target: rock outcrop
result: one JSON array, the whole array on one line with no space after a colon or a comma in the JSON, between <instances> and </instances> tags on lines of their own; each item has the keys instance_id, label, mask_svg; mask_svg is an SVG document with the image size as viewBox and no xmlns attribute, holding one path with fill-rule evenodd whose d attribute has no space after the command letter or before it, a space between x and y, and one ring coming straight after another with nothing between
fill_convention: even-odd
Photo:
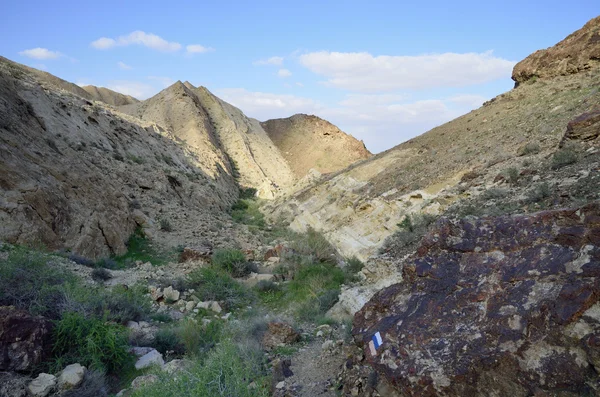
<instances>
[{"instance_id":1,"label":"rock outcrop","mask_svg":"<svg viewBox=\"0 0 600 397\"><path fill-rule=\"evenodd\" d=\"M92 99L100 101L113 106L121 106L139 102L136 98L116 92L107 88L102 87L98 87L91 85L87 85L87 86L80 87L87 92L91 97Z\"/></svg>"},{"instance_id":2,"label":"rock outcrop","mask_svg":"<svg viewBox=\"0 0 600 397\"><path fill-rule=\"evenodd\" d=\"M517 86L522 83L534 77L545 78L549 78L557 76L576 73L594 68L600 67L600 16L591 20L587 23L579 30L571 34L562 41L550 48L543 50L539 50L529 56L517 64L513 69L512 78L515 82Z\"/></svg>"},{"instance_id":3,"label":"rock outcrop","mask_svg":"<svg viewBox=\"0 0 600 397\"><path fill-rule=\"evenodd\" d=\"M35 317L22 310L19 310L12 306L4 306L0 308L0 371L26 371L31 370L37 365L49 357L52 326L52 322L42 317Z\"/></svg>"},{"instance_id":4,"label":"rock outcrop","mask_svg":"<svg viewBox=\"0 0 600 397\"><path fill-rule=\"evenodd\" d=\"M355 315L353 331L355 339L364 349L366 358L380 375L385 377L405 396L478 396L501 395L521 396L540 395L597 395L600 391L596 376L600 367L600 202L595 202L582 208L541 212L531 215L450 221L443 218L423 240L416 253L405 262L402 272L404 280L379 292Z\"/></svg>"},{"instance_id":5,"label":"rock outcrop","mask_svg":"<svg viewBox=\"0 0 600 397\"><path fill-rule=\"evenodd\" d=\"M561 146L570 141L596 142L597 143L600 136L600 106L592 111L584 113L574 119L568 123L566 131L562 141L561 142Z\"/></svg>"},{"instance_id":6,"label":"rock outcrop","mask_svg":"<svg viewBox=\"0 0 600 397\"><path fill-rule=\"evenodd\" d=\"M312 168L321 173L329 173L341 170L358 161L368 159L371 155L362 142L345 133L329 122L313 115L297 114L288 118L267 120L261 124L290 166L296 178L300 179L306 176Z\"/></svg>"}]
</instances>

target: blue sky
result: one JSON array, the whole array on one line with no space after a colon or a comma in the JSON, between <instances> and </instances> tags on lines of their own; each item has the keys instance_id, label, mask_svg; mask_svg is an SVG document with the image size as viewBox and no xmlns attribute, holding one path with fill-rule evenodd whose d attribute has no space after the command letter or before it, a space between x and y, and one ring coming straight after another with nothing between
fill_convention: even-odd
<instances>
[{"instance_id":1,"label":"blue sky","mask_svg":"<svg viewBox=\"0 0 600 397\"><path fill-rule=\"evenodd\" d=\"M512 66L536 50L552 46L600 13L600 2L587 0L533 2L521 1L483 2L449 1L353 1L287 2L283 1L225 2L191 1L97 2L79 1L3 1L0 29L0 55L44 70L75 83L103 86L144 99L178 80L205 86L214 93L259 120L289 116L298 112L315 114L332 122L364 142L372 152L382 151L480 106L482 102L512 88L510 77Z\"/></svg>"}]
</instances>

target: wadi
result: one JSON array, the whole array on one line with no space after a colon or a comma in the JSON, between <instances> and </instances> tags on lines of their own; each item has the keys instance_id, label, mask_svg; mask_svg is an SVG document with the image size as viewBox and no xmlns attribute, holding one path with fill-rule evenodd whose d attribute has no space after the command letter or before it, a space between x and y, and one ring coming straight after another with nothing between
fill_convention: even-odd
<instances>
[{"instance_id":1,"label":"wadi","mask_svg":"<svg viewBox=\"0 0 600 397\"><path fill-rule=\"evenodd\" d=\"M362 142L318 115L298 114L262 121L250 117L203 86L195 86L184 77L143 101L104 87L74 83L0 56L0 396L373 396L600 396L600 16L549 48L538 50L516 64L512 73L514 88L491 99L478 108L381 153L372 154Z\"/></svg>"}]
</instances>

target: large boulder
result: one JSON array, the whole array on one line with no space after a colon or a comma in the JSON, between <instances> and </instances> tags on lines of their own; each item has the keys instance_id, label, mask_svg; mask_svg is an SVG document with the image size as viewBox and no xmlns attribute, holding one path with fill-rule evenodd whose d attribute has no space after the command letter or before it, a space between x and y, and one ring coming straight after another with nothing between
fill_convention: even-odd
<instances>
[{"instance_id":1,"label":"large boulder","mask_svg":"<svg viewBox=\"0 0 600 397\"><path fill-rule=\"evenodd\" d=\"M0 371L28 371L48 357L50 344L52 326L52 322L42 317L38 317L32 316L25 311L17 309L12 306L4 306L0 308Z\"/></svg>"},{"instance_id":2,"label":"large boulder","mask_svg":"<svg viewBox=\"0 0 600 397\"><path fill-rule=\"evenodd\" d=\"M600 203L596 202L579 209L547 211L525 216L453 220L441 219L422 241L416 253L404 263L403 281L380 291L354 316L353 334L371 366L405 396L464 396L599 395L598 374L600 367Z\"/></svg>"},{"instance_id":3,"label":"large boulder","mask_svg":"<svg viewBox=\"0 0 600 397\"><path fill-rule=\"evenodd\" d=\"M600 65L600 16L589 21L579 30L573 33L554 46L547 49L537 51L515 65L512 75L512 79L518 85L534 77L546 78L576 73L596 67Z\"/></svg>"}]
</instances>

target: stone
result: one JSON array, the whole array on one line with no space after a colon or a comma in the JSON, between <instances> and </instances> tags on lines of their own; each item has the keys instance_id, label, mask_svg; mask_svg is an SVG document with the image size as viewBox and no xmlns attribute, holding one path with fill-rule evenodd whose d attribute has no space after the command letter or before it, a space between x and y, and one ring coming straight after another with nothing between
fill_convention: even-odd
<instances>
[{"instance_id":1,"label":"stone","mask_svg":"<svg viewBox=\"0 0 600 397\"><path fill-rule=\"evenodd\" d=\"M286 378L293 376L294 374L291 369L291 359L277 359L272 362L272 382L276 383L282 381Z\"/></svg>"},{"instance_id":2,"label":"stone","mask_svg":"<svg viewBox=\"0 0 600 397\"><path fill-rule=\"evenodd\" d=\"M446 395L451 396L488 396L492 390L498 395L524 396L531 395L576 395L597 394L589 386L598 380L595 369L600 367L600 201L582 207L540 212L535 214L490 218L440 219L422 240L415 253L402 262L403 281L381 290L355 315L352 332L355 340L362 348L368 363L378 374L406 396ZM381 338L381 346L377 347L372 340L377 332Z\"/></svg>"},{"instance_id":3,"label":"stone","mask_svg":"<svg viewBox=\"0 0 600 397\"><path fill-rule=\"evenodd\" d=\"M27 387L32 380L30 377L14 372L0 372L0 396L5 397L29 397L28 389Z\"/></svg>"},{"instance_id":4,"label":"stone","mask_svg":"<svg viewBox=\"0 0 600 397\"><path fill-rule=\"evenodd\" d=\"M149 290L151 297L154 301L158 301L163 298L164 294L161 288L151 287L149 287Z\"/></svg>"},{"instance_id":5,"label":"stone","mask_svg":"<svg viewBox=\"0 0 600 397\"><path fill-rule=\"evenodd\" d=\"M37 378L32 381L28 386L29 391L33 397L44 397L48 395L54 388L56 386L57 380L55 376L51 374L44 373L40 373Z\"/></svg>"},{"instance_id":6,"label":"stone","mask_svg":"<svg viewBox=\"0 0 600 397\"><path fill-rule=\"evenodd\" d=\"M332 340L327 340L322 343L321 348L324 350L330 350L334 348L335 346L335 342Z\"/></svg>"},{"instance_id":7,"label":"stone","mask_svg":"<svg viewBox=\"0 0 600 397\"><path fill-rule=\"evenodd\" d=\"M270 257L266 260L270 263L274 263L275 264L280 262L280 258L278 257Z\"/></svg>"},{"instance_id":8,"label":"stone","mask_svg":"<svg viewBox=\"0 0 600 397\"><path fill-rule=\"evenodd\" d=\"M135 390L157 382L159 379L157 375L151 374L147 375L139 376L134 379L131 384L131 388Z\"/></svg>"},{"instance_id":9,"label":"stone","mask_svg":"<svg viewBox=\"0 0 600 397\"><path fill-rule=\"evenodd\" d=\"M174 359L163 366L162 370L171 375L175 374L175 373L183 371L188 369L194 364L190 361L185 359Z\"/></svg>"},{"instance_id":10,"label":"stone","mask_svg":"<svg viewBox=\"0 0 600 397\"><path fill-rule=\"evenodd\" d=\"M188 312L193 310L196 306L196 302L192 301L188 301L185 306L185 310L188 311Z\"/></svg>"},{"instance_id":11,"label":"stone","mask_svg":"<svg viewBox=\"0 0 600 397\"><path fill-rule=\"evenodd\" d=\"M180 297L180 292L175 289L174 290L172 286L169 286L164 289L163 293L165 300L172 302L176 302L179 301Z\"/></svg>"},{"instance_id":12,"label":"stone","mask_svg":"<svg viewBox=\"0 0 600 397\"><path fill-rule=\"evenodd\" d=\"M284 388L286 384L286 382L285 381L281 381L276 384L275 388L279 390Z\"/></svg>"},{"instance_id":13,"label":"stone","mask_svg":"<svg viewBox=\"0 0 600 397\"><path fill-rule=\"evenodd\" d=\"M179 258L179 262L182 263L190 261L196 261L200 260L205 261L209 261L213 252L211 245L207 244L206 246L194 247L195 248L189 247L185 247L181 253Z\"/></svg>"},{"instance_id":14,"label":"stone","mask_svg":"<svg viewBox=\"0 0 600 397\"><path fill-rule=\"evenodd\" d=\"M600 57L600 17L596 17L587 22L582 28L571 34L563 40L554 46L544 50L538 50L520 62L516 64L513 70L512 77L517 86L522 83L534 77L547 78L576 73L590 69Z\"/></svg>"},{"instance_id":15,"label":"stone","mask_svg":"<svg viewBox=\"0 0 600 397\"><path fill-rule=\"evenodd\" d=\"M211 301L208 301L204 302L198 302L196 306L197 308L202 309L209 310L211 303Z\"/></svg>"},{"instance_id":16,"label":"stone","mask_svg":"<svg viewBox=\"0 0 600 397\"><path fill-rule=\"evenodd\" d=\"M130 352L136 356L137 357L141 357L151 352L151 351L155 349L151 347L140 347L136 346L130 348Z\"/></svg>"},{"instance_id":17,"label":"stone","mask_svg":"<svg viewBox=\"0 0 600 397\"><path fill-rule=\"evenodd\" d=\"M561 148L567 142L572 141L593 142L591 141L599 142L598 139L600 135L600 106L592 111L584 113L569 122L567 125L566 131L560 144Z\"/></svg>"},{"instance_id":18,"label":"stone","mask_svg":"<svg viewBox=\"0 0 600 397\"><path fill-rule=\"evenodd\" d=\"M271 322L268 324L268 328L263 337L262 342L265 349L269 351L279 346L291 344L300 340L300 336L296 330L290 325L286 323L282 322Z\"/></svg>"},{"instance_id":19,"label":"stone","mask_svg":"<svg viewBox=\"0 0 600 397\"><path fill-rule=\"evenodd\" d=\"M137 360L135 364L135 368L139 370L145 368L155 365L162 367L164 365L164 361L161 353L154 349L152 350Z\"/></svg>"},{"instance_id":20,"label":"stone","mask_svg":"<svg viewBox=\"0 0 600 397\"><path fill-rule=\"evenodd\" d=\"M222 311L222 309L219 303L215 301L211 302L209 309L210 307L210 311L211 310L217 313L221 313Z\"/></svg>"},{"instance_id":21,"label":"stone","mask_svg":"<svg viewBox=\"0 0 600 397\"><path fill-rule=\"evenodd\" d=\"M65 367L58 378L58 384L61 389L69 389L74 388L80 385L84 378L86 372L86 368L78 363L74 363Z\"/></svg>"},{"instance_id":22,"label":"stone","mask_svg":"<svg viewBox=\"0 0 600 397\"><path fill-rule=\"evenodd\" d=\"M38 317L32 316L24 310L19 310L12 306L2 306L0 309L0 371L26 371L32 369L43 361L49 356L51 347L51 333L53 326L51 321L39 316Z\"/></svg>"},{"instance_id":23,"label":"stone","mask_svg":"<svg viewBox=\"0 0 600 397\"><path fill-rule=\"evenodd\" d=\"M278 244L278 245L272 248L268 249L265 253L263 257L265 261L269 261L270 257L271 258L277 257L277 258L281 257L281 256L285 250L285 248L282 244Z\"/></svg>"}]
</instances>

